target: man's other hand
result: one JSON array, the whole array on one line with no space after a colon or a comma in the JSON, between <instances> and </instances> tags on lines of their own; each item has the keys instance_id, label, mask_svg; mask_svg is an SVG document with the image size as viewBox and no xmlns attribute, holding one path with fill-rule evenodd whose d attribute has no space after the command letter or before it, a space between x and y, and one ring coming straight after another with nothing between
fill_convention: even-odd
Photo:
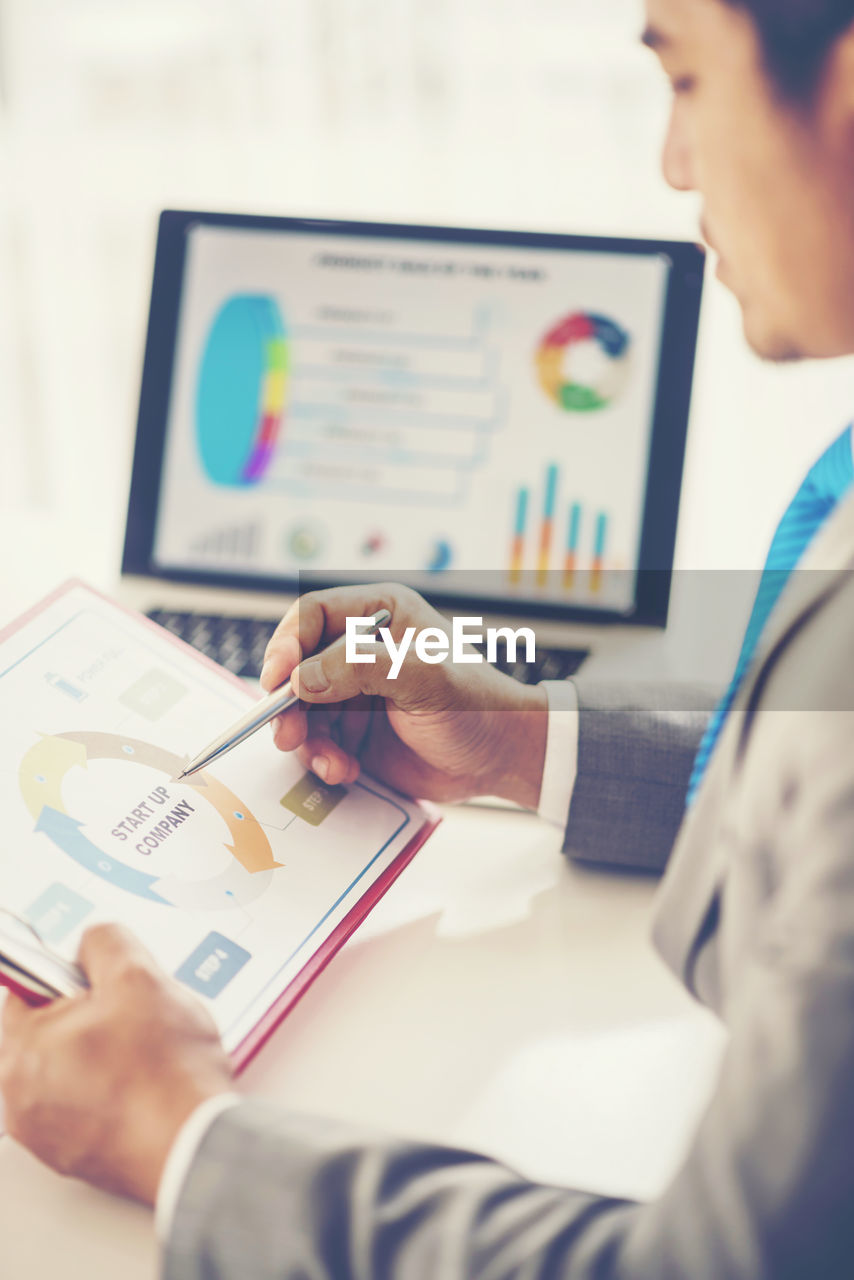
<instances>
[{"instance_id":1,"label":"man's other hand","mask_svg":"<svg viewBox=\"0 0 854 1280\"><path fill-rule=\"evenodd\" d=\"M3 1009L0 1051L0 1082L9 1134L57 1171L85 1179L97 1186L153 1204L167 1155L183 1123L201 1101L229 1090L232 1072L211 1016L191 994L159 970L149 953L127 932L110 924L89 929L82 940L78 959L90 982L90 990L34 1010L10 993Z\"/></svg>"}]
</instances>

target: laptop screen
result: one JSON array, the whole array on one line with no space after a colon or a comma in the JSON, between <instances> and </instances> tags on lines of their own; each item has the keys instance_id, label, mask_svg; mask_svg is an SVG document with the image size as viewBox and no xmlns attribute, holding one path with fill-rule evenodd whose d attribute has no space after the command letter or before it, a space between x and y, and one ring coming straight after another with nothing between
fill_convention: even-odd
<instances>
[{"instance_id":1,"label":"laptop screen","mask_svg":"<svg viewBox=\"0 0 854 1280\"><path fill-rule=\"evenodd\" d=\"M291 590L343 578L402 577L437 601L474 600L536 614L664 622L674 539L702 277L702 253L690 244L178 213L161 217L124 571L210 584Z\"/></svg>"}]
</instances>

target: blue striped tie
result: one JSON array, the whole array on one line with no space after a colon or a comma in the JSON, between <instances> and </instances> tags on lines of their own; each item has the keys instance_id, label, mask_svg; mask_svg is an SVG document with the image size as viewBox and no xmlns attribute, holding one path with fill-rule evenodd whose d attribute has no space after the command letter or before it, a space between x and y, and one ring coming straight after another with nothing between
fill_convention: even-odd
<instances>
[{"instance_id":1,"label":"blue striped tie","mask_svg":"<svg viewBox=\"0 0 854 1280\"><path fill-rule=\"evenodd\" d=\"M688 786L687 805L692 804L702 781L722 728L752 660L763 629L789 578L813 538L854 482L854 461L852 457L852 427L848 426L812 467L783 516L772 541L732 681L712 716L699 747Z\"/></svg>"}]
</instances>

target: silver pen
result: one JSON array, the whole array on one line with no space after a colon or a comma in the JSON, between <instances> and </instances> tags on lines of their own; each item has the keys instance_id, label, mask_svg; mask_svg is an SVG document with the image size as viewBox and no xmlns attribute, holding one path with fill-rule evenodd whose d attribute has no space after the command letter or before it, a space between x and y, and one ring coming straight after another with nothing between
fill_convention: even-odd
<instances>
[{"instance_id":1,"label":"silver pen","mask_svg":"<svg viewBox=\"0 0 854 1280\"><path fill-rule=\"evenodd\" d=\"M210 743L189 762L177 777L176 782L195 773L227 753L276 717L297 703L299 699L287 681L282 686L263 697L247 712ZM371 625L360 631L361 638L366 639L391 622L391 612L383 608L372 616ZM342 647L345 643L345 637L341 636L329 646L326 652Z\"/></svg>"}]
</instances>

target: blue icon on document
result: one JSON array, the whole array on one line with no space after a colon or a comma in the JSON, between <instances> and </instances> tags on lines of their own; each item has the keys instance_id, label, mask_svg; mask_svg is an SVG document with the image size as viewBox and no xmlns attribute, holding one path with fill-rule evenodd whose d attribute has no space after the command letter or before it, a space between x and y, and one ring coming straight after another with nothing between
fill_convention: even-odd
<instances>
[{"instance_id":1,"label":"blue icon on document","mask_svg":"<svg viewBox=\"0 0 854 1280\"><path fill-rule=\"evenodd\" d=\"M193 990L211 998L215 999L251 958L250 953L218 932L211 932L181 965L174 976Z\"/></svg>"},{"instance_id":2,"label":"blue icon on document","mask_svg":"<svg viewBox=\"0 0 854 1280\"><path fill-rule=\"evenodd\" d=\"M63 677L56 673L48 672L45 675L45 680L51 685L68 696L78 701L85 700L88 696L87 692Z\"/></svg>"},{"instance_id":3,"label":"blue icon on document","mask_svg":"<svg viewBox=\"0 0 854 1280\"><path fill-rule=\"evenodd\" d=\"M25 912L25 918L36 929L43 940L49 943L57 943L67 936L93 909L92 903L60 883L56 883L49 886Z\"/></svg>"}]
</instances>

